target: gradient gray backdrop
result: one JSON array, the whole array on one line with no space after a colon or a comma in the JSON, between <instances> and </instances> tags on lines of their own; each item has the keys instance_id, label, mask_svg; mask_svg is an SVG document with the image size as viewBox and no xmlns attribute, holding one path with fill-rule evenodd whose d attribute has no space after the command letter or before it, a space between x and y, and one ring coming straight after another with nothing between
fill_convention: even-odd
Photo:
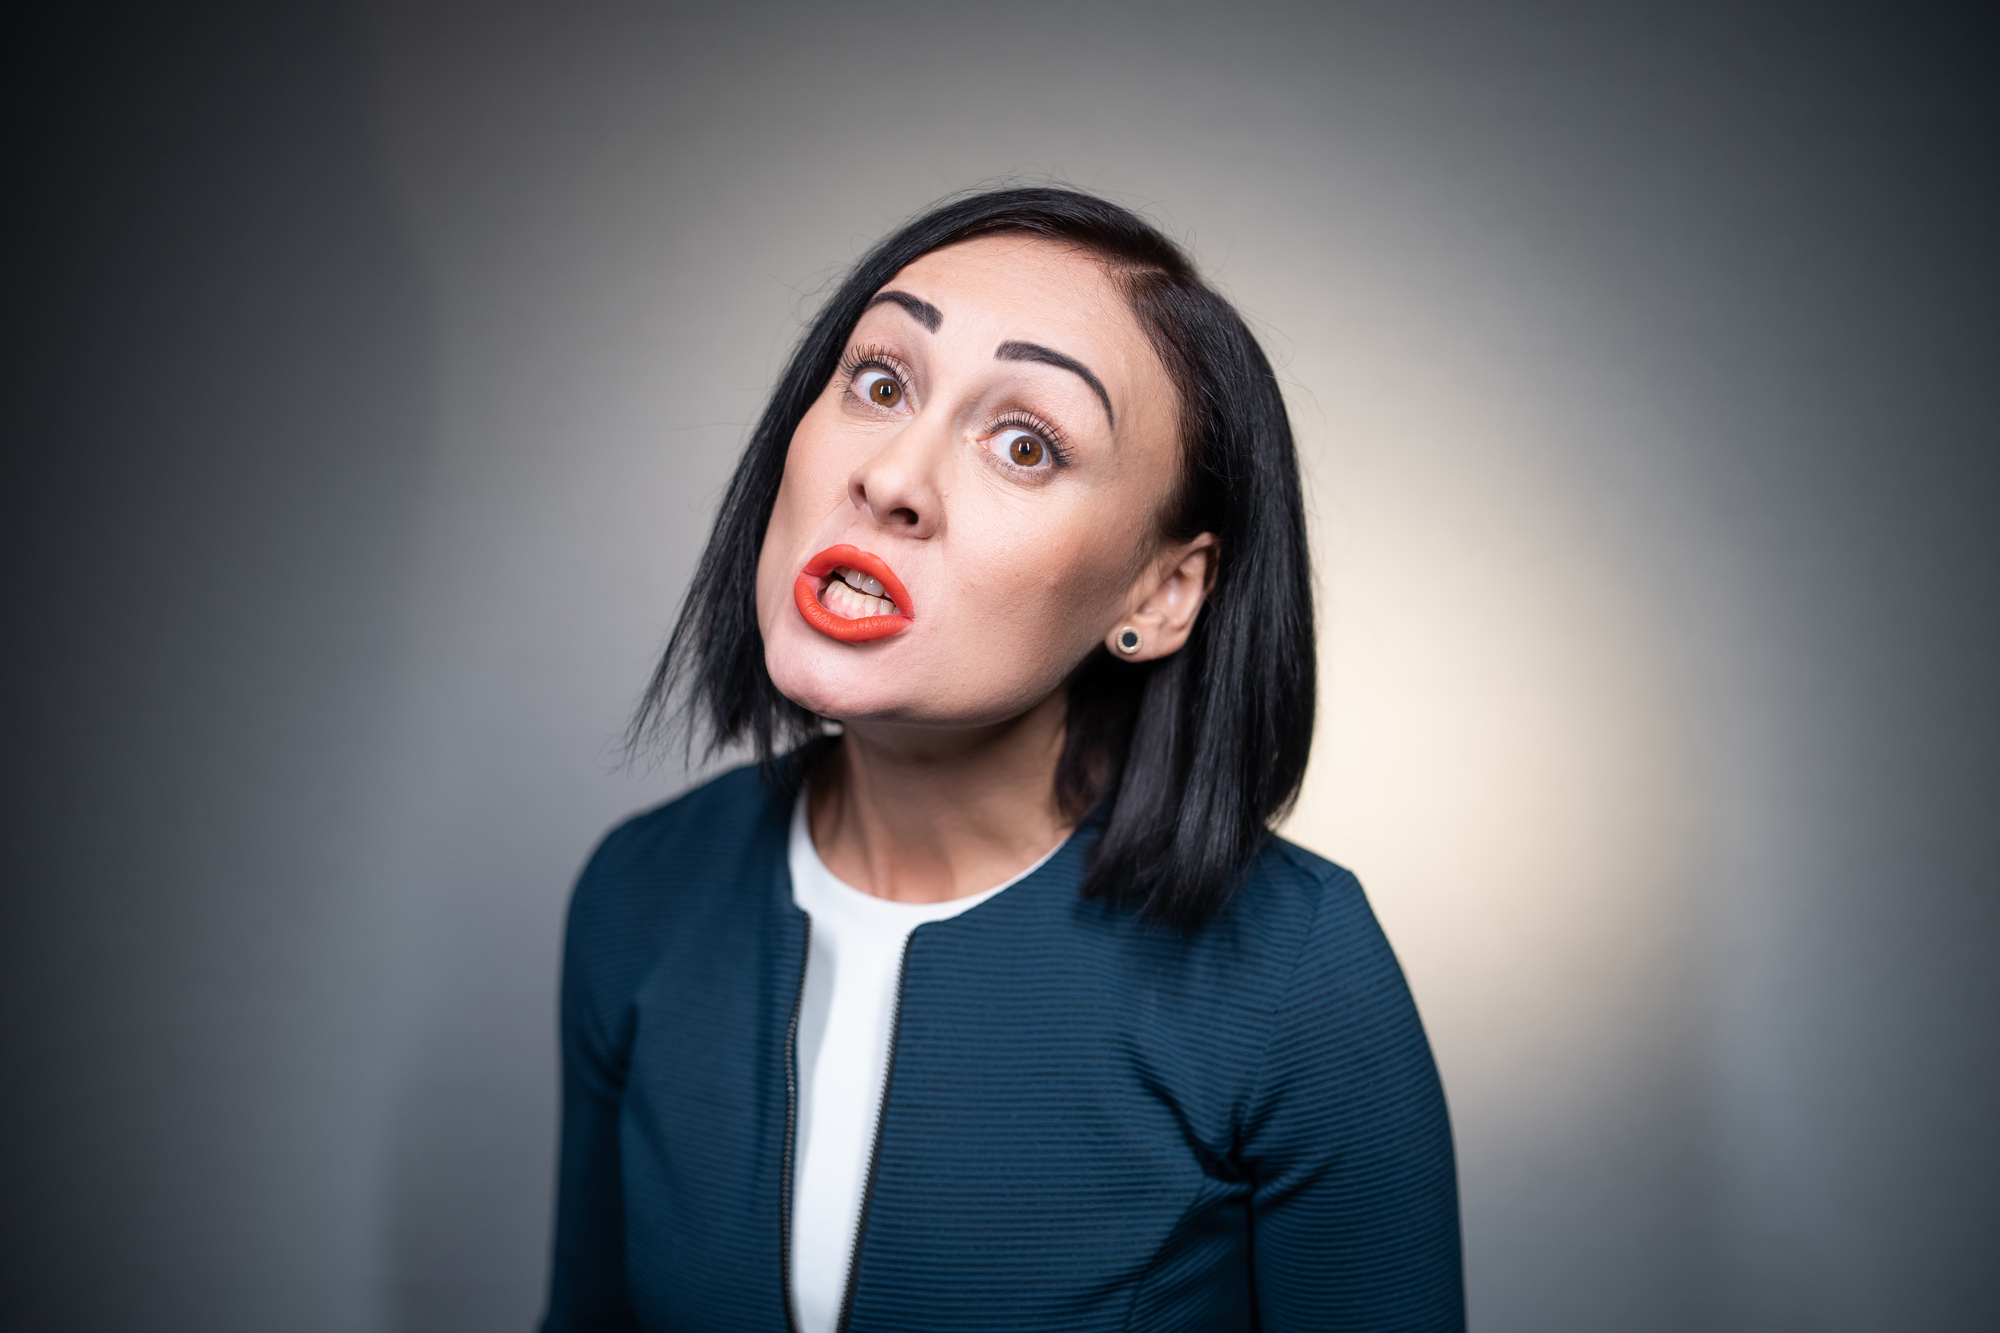
<instances>
[{"instance_id":1,"label":"gradient gray backdrop","mask_svg":"<svg viewBox=\"0 0 2000 1333\"><path fill-rule=\"evenodd\" d=\"M619 770L614 742L686 582L721 484L791 338L843 263L928 200L983 181L1054 176L1142 208L1188 243L1262 333L1286 382L1308 469L1323 597L1323 729L1292 836L1360 871L1409 971L1439 1056L1458 1131L1472 1321L1483 1332L2000 1328L1998 550L1995 49L1990 30L1941 7L1510 3L906 6L423 3L67 7L9 30L6 78L6 795L0 1317L8 1329L346 1333L526 1328L544 1282L555 1126L554 981L567 884L601 829L686 785L679 769Z\"/></svg>"}]
</instances>

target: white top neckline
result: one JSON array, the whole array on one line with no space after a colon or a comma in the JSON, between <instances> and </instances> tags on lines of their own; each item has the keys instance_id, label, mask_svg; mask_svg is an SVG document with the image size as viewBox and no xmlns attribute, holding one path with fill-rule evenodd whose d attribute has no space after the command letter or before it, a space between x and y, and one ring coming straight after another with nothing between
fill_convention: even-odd
<instances>
[{"instance_id":1,"label":"white top neckline","mask_svg":"<svg viewBox=\"0 0 2000 1333\"><path fill-rule=\"evenodd\" d=\"M885 898L848 884L826 866L811 838L806 796L803 790L793 808L789 849L796 869L799 860L805 860L808 880L829 890L819 905L868 917L885 924L895 922L907 930L930 921L948 919L988 900L1040 869L1064 845L1062 841L1025 869L1000 884L969 895L933 902L914 902Z\"/></svg>"}]
</instances>

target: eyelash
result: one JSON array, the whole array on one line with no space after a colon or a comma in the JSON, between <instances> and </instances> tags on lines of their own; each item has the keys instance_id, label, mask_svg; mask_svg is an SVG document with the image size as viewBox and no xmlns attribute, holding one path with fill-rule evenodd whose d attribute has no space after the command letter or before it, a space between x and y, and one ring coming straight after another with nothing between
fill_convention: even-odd
<instances>
[{"instance_id":1,"label":"eyelash","mask_svg":"<svg viewBox=\"0 0 2000 1333\"><path fill-rule=\"evenodd\" d=\"M849 385L865 369L878 369L894 377L904 393L908 393L910 376L908 368L890 352L876 345L864 345L848 349L839 367L842 381ZM1060 431L1050 423L1022 409L1004 414L991 428L994 432L1010 427L1027 430L1038 436L1047 448L1052 466L1058 469L1070 464L1070 450Z\"/></svg>"},{"instance_id":2,"label":"eyelash","mask_svg":"<svg viewBox=\"0 0 2000 1333\"><path fill-rule=\"evenodd\" d=\"M908 368L887 350L873 345L850 348L842 360L840 370L843 381L849 382L864 369L874 368L887 372L896 379L900 388L907 392L910 378Z\"/></svg>"},{"instance_id":3,"label":"eyelash","mask_svg":"<svg viewBox=\"0 0 2000 1333\"><path fill-rule=\"evenodd\" d=\"M1060 433L1054 426L1026 411L1013 411L1002 416L993 426L994 432L1010 427L1029 431L1041 439L1048 452L1052 467L1058 469L1068 466L1070 461L1070 452Z\"/></svg>"}]
</instances>

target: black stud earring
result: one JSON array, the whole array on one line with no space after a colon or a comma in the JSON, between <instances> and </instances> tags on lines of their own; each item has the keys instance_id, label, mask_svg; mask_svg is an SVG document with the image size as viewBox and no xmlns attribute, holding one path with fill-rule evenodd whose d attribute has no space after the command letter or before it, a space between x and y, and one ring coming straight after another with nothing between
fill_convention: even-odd
<instances>
[{"instance_id":1,"label":"black stud earring","mask_svg":"<svg viewBox=\"0 0 2000 1333\"><path fill-rule=\"evenodd\" d=\"M1135 628L1128 626L1120 630L1115 639L1115 645L1119 651L1127 655L1135 654L1141 646L1141 636Z\"/></svg>"}]
</instances>

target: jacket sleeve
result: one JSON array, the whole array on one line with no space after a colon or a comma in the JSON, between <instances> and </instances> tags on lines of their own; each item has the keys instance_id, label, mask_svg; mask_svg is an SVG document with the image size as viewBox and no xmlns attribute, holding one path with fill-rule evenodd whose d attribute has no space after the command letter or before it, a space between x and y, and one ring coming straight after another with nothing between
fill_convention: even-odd
<instances>
[{"instance_id":1,"label":"jacket sleeve","mask_svg":"<svg viewBox=\"0 0 2000 1333\"><path fill-rule=\"evenodd\" d=\"M560 1006L562 1097L559 1175L552 1270L543 1333L618 1333L639 1328L627 1289L619 1131L629 1025L606 952L615 949L622 924L602 882L604 865L618 835L614 833L585 871L571 900L566 931Z\"/></svg>"},{"instance_id":2,"label":"jacket sleeve","mask_svg":"<svg viewBox=\"0 0 2000 1333\"><path fill-rule=\"evenodd\" d=\"M1325 1333L1329 1330L1462 1331L1464 1307L1454 1156L1446 1104L1425 1035L1400 969L1352 874L1321 863L1330 878L1276 1018L1243 1133L1244 1159L1253 1180L1252 1259L1259 1327L1266 1333Z\"/></svg>"}]
</instances>

